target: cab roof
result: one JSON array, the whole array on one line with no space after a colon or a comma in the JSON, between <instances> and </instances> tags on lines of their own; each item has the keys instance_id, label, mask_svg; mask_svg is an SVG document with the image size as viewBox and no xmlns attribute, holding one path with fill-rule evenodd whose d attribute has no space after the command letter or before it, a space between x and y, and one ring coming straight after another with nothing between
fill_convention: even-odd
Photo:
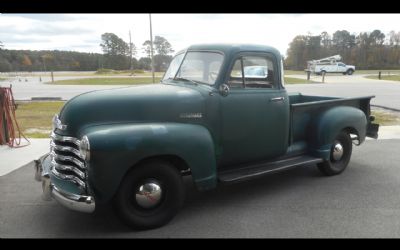
<instances>
[{"instance_id":1,"label":"cab roof","mask_svg":"<svg viewBox=\"0 0 400 250\"><path fill-rule=\"evenodd\" d=\"M230 55L235 54L239 52L266 52L274 54L279 61L281 58L281 54L278 50L273 47L264 45L250 44L224 44L220 43L222 44L197 44L189 46L186 50L205 50L220 51L227 55Z\"/></svg>"}]
</instances>

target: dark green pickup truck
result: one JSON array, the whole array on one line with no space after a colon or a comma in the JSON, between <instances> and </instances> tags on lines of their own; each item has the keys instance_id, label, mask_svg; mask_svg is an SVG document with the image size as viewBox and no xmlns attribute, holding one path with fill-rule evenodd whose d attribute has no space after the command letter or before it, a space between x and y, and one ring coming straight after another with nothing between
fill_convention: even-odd
<instances>
[{"instance_id":1,"label":"dark green pickup truck","mask_svg":"<svg viewBox=\"0 0 400 250\"><path fill-rule=\"evenodd\" d=\"M190 175L198 190L211 190L219 184L246 180L300 165L316 165L324 175L335 175L341 173L349 163L352 151L352 144L360 145L367 136L377 138L379 125L371 123L374 119L370 115L370 101L373 96L354 98L343 98L302 95L298 93L288 94L285 88L281 54L275 49L267 46L253 45L215 45L196 45L178 53L172 61L160 84L119 88L85 93L70 100L54 118L50 153L37 160L35 178L42 182L44 198L53 198L63 205L71 209L84 212L93 212L95 207L112 202L117 214L129 225L135 228L153 228L163 225L172 219L184 202L185 192L182 176Z\"/></svg>"}]
</instances>

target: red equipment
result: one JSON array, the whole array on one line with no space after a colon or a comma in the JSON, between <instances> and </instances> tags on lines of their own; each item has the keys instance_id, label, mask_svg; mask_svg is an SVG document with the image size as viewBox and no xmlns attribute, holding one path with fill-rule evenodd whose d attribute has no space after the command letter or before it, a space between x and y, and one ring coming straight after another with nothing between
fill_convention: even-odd
<instances>
[{"instance_id":1,"label":"red equipment","mask_svg":"<svg viewBox=\"0 0 400 250\"><path fill-rule=\"evenodd\" d=\"M6 144L12 147L21 147L29 145L29 140L27 139L21 131L17 121L15 111L17 107L14 100L12 91L11 87L0 87L0 144ZM27 142L28 140L28 144L24 145L21 145L22 136Z\"/></svg>"}]
</instances>

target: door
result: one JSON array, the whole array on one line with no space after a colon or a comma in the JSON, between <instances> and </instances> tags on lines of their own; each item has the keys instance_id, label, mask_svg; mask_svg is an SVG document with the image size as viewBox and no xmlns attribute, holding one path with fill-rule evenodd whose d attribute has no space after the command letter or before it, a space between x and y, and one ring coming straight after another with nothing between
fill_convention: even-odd
<instances>
[{"instance_id":1,"label":"door","mask_svg":"<svg viewBox=\"0 0 400 250\"><path fill-rule=\"evenodd\" d=\"M225 97L221 96L221 108L222 126L221 130L222 154L220 161L220 166L225 167L229 165L261 160L271 158L282 155L286 152L288 143L289 119L289 101L285 90L279 86L279 68L275 60L269 54L245 55L238 56L230 70L227 83L230 88L229 94Z\"/></svg>"},{"instance_id":2,"label":"door","mask_svg":"<svg viewBox=\"0 0 400 250\"><path fill-rule=\"evenodd\" d=\"M339 63L338 66L338 72L344 73L345 71L346 73L346 65L342 63Z\"/></svg>"}]
</instances>

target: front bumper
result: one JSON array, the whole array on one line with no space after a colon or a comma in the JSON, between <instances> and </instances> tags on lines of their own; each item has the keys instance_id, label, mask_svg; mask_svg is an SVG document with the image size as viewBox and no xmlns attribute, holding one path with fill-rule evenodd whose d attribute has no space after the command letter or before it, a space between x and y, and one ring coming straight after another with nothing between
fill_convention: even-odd
<instances>
[{"instance_id":1,"label":"front bumper","mask_svg":"<svg viewBox=\"0 0 400 250\"><path fill-rule=\"evenodd\" d=\"M72 210L81 212L90 213L95 210L95 199L91 196L79 195L65 191L58 187L51 181L50 174L50 164L49 155L45 155L45 156L36 161L34 166L35 170L35 180L41 182L43 191L42 196L44 200L50 200L53 198L62 205Z\"/></svg>"}]
</instances>

